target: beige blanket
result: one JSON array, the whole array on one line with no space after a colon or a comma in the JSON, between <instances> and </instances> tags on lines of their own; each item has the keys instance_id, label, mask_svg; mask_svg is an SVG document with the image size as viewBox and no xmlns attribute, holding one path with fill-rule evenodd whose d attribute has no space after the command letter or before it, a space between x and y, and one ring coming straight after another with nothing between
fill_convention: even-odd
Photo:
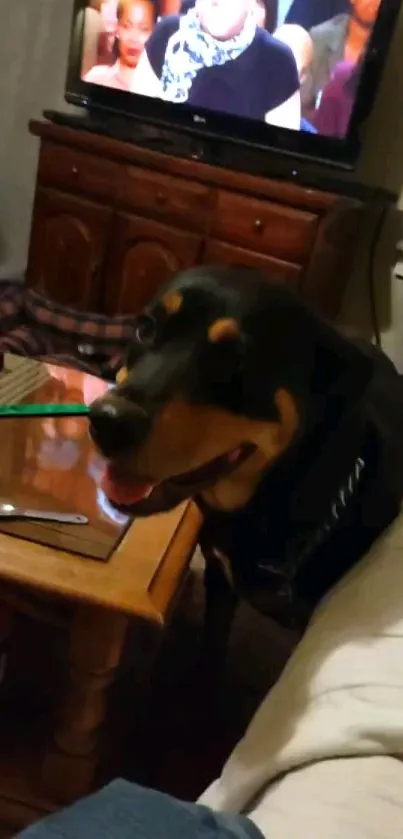
<instances>
[{"instance_id":1,"label":"beige blanket","mask_svg":"<svg viewBox=\"0 0 403 839\"><path fill-rule=\"evenodd\" d=\"M202 796L201 802L213 808L249 814L268 839L376 839L403 838L403 751L403 518L402 514L365 558L323 601L277 684L270 692L252 721L244 737L230 757L221 776Z\"/></svg>"}]
</instances>

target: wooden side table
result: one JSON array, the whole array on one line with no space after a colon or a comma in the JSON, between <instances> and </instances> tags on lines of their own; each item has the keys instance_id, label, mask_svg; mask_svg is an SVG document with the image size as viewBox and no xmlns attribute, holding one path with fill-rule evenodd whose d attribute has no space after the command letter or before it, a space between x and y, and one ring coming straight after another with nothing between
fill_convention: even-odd
<instances>
[{"instance_id":1,"label":"wooden side table","mask_svg":"<svg viewBox=\"0 0 403 839\"><path fill-rule=\"evenodd\" d=\"M81 512L90 518L86 527L26 522L0 523L0 597L17 609L30 602L29 592L35 593L38 610L52 623L65 620L69 638L69 657L66 687L53 724L50 738L37 744L26 742L20 754L0 750L0 821L18 829L61 804L68 803L91 789L99 757L100 730L107 711L107 691L120 662L129 621L135 617L164 626L183 582L196 544L201 518L194 504L187 503L167 514L130 523L109 508L98 483L98 459L87 434L85 419L52 421L37 420L2 420L0 440L0 460L5 464L0 480L0 499L37 509ZM79 372L48 366L49 379L27 397L31 401L51 401L75 390L75 400L93 399L100 381Z\"/></svg>"}]
</instances>

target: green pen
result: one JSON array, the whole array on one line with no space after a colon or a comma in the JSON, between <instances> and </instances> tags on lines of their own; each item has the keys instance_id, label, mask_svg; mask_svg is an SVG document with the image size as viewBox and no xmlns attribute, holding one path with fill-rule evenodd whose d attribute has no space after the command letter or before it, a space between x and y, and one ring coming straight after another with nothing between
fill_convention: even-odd
<instances>
[{"instance_id":1,"label":"green pen","mask_svg":"<svg viewBox=\"0 0 403 839\"><path fill-rule=\"evenodd\" d=\"M30 404L9 405L0 405L0 418L51 418L88 416L89 411L89 407L83 404L64 404L60 403L38 404Z\"/></svg>"}]
</instances>

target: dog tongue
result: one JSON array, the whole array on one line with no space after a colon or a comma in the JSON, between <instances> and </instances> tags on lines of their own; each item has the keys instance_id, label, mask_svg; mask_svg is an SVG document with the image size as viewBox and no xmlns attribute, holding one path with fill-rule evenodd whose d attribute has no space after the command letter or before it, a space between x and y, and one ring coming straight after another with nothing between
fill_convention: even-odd
<instances>
[{"instance_id":1,"label":"dog tongue","mask_svg":"<svg viewBox=\"0 0 403 839\"><path fill-rule=\"evenodd\" d=\"M144 499L149 493L153 485L146 483L135 483L121 476L111 464L107 464L105 472L102 482L102 488L108 498L113 502L121 506L130 506Z\"/></svg>"},{"instance_id":2,"label":"dog tongue","mask_svg":"<svg viewBox=\"0 0 403 839\"><path fill-rule=\"evenodd\" d=\"M158 485L146 482L136 482L125 474L124 470L112 464L107 464L101 485L104 492L111 502L122 508L130 508L137 505L136 514L145 514L145 504L147 508L146 515L171 509L182 501L195 495L215 481L221 476L229 474L254 451L254 447L251 443L244 445L216 458L197 469L166 481Z\"/></svg>"}]
</instances>

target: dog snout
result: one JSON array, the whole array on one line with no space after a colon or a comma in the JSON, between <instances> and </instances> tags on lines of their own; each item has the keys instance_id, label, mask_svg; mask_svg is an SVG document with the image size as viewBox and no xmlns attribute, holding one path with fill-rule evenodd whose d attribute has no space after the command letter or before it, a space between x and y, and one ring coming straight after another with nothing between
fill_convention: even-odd
<instances>
[{"instance_id":1,"label":"dog snout","mask_svg":"<svg viewBox=\"0 0 403 839\"><path fill-rule=\"evenodd\" d=\"M150 428L151 420L144 409L132 402L123 398L111 395L97 400L91 405L89 414L90 428L90 435L97 446L106 457L112 458L141 444L146 438Z\"/></svg>"}]
</instances>

